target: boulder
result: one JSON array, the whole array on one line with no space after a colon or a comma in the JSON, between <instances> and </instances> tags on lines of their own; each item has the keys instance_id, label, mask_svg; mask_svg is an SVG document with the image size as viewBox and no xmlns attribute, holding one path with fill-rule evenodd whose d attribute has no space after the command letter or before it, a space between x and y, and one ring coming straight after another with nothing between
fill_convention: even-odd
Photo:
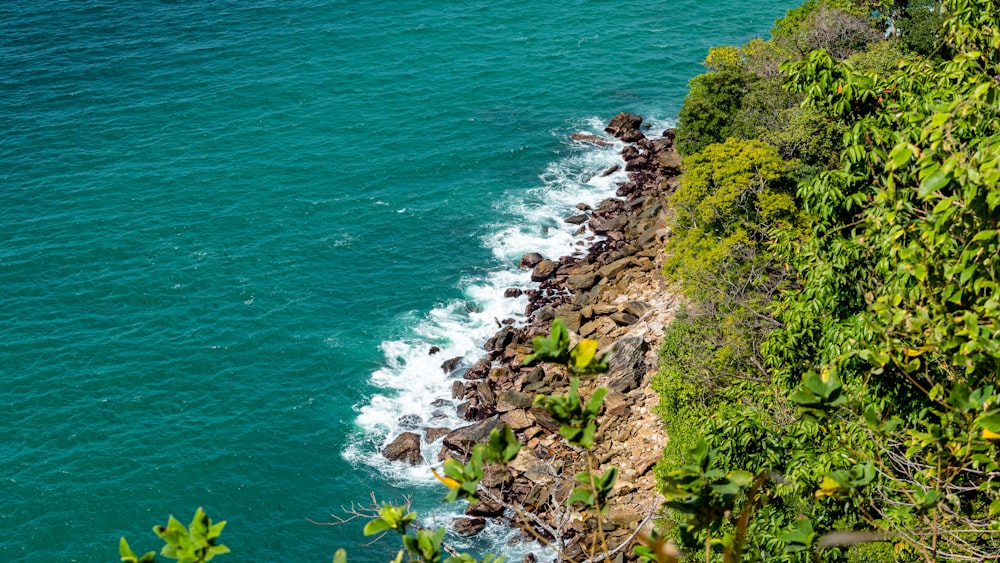
<instances>
[{"instance_id":1,"label":"boulder","mask_svg":"<svg viewBox=\"0 0 1000 563\"><path fill-rule=\"evenodd\" d=\"M496 402L496 396L492 388L488 379L482 379L476 385L476 391L482 403L488 405L494 405Z\"/></svg>"},{"instance_id":2,"label":"boulder","mask_svg":"<svg viewBox=\"0 0 1000 563\"><path fill-rule=\"evenodd\" d=\"M571 134L571 139L574 141L602 147L610 146L613 144L601 136L591 133L578 132Z\"/></svg>"},{"instance_id":3,"label":"boulder","mask_svg":"<svg viewBox=\"0 0 1000 563\"><path fill-rule=\"evenodd\" d=\"M609 317L618 324L624 326L631 325L638 322L639 318L635 316L628 313L622 312L616 312Z\"/></svg>"},{"instance_id":4,"label":"boulder","mask_svg":"<svg viewBox=\"0 0 1000 563\"><path fill-rule=\"evenodd\" d=\"M502 427L502 422L497 418L490 418L468 426L462 427L451 431L444 438L443 442L444 446L454 451L463 453L471 451L472 447L478 443L485 442L489 437L491 430Z\"/></svg>"},{"instance_id":5,"label":"boulder","mask_svg":"<svg viewBox=\"0 0 1000 563\"><path fill-rule=\"evenodd\" d=\"M605 129L606 132L626 142L634 142L639 140L645 138L640 129L642 122L642 117L638 115L622 112L614 117Z\"/></svg>"},{"instance_id":6,"label":"boulder","mask_svg":"<svg viewBox=\"0 0 1000 563\"><path fill-rule=\"evenodd\" d=\"M609 376L609 389L625 394L639 387L644 376L643 361L647 346L644 340L639 336L622 337L615 343L614 352L610 363Z\"/></svg>"},{"instance_id":7,"label":"boulder","mask_svg":"<svg viewBox=\"0 0 1000 563\"><path fill-rule=\"evenodd\" d=\"M566 280L566 286L570 289L576 291L589 289L595 285L600 278L600 274L593 272L592 273L574 274L568 276Z\"/></svg>"},{"instance_id":8,"label":"boulder","mask_svg":"<svg viewBox=\"0 0 1000 563\"><path fill-rule=\"evenodd\" d=\"M418 434L411 432L404 432L386 446L381 452L384 457L392 461L403 461L411 465L417 465L423 462L423 458L420 451L421 438Z\"/></svg>"},{"instance_id":9,"label":"boulder","mask_svg":"<svg viewBox=\"0 0 1000 563\"><path fill-rule=\"evenodd\" d=\"M623 304L622 307L621 312L627 314L640 318L653 308L647 303L639 301L630 301Z\"/></svg>"},{"instance_id":10,"label":"boulder","mask_svg":"<svg viewBox=\"0 0 1000 563\"><path fill-rule=\"evenodd\" d=\"M525 270L532 268L544 259L544 257L538 253L527 253L522 256L520 263L520 268Z\"/></svg>"},{"instance_id":11,"label":"boulder","mask_svg":"<svg viewBox=\"0 0 1000 563\"><path fill-rule=\"evenodd\" d=\"M529 417L527 411L523 409L517 409L505 413L500 417L502 421L516 431L519 431L529 427L534 423L532 418Z\"/></svg>"},{"instance_id":12,"label":"boulder","mask_svg":"<svg viewBox=\"0 0 1000 563\"><path fill-rule=\"evenodd\" d=\"M618 163L603 170L599 175L601 177L606 177L618 171L621 167Z\"/></svg>"},{"instance_id":13,"label":"boulder","mask_svg":"<svg viewBox=\"0 0 1000 563\"><path fill-rule=\"evenodd\" d=\"M470 537L479 533L485 526L485 519L481 517L471 517L469 518L456 518L452 524L452 529L459 535L463 537Z\"/></svg>"},{"instance_id":14,"label":"boulder","mask_svg":"<svg viewBox=\"0 0 1000 563\"><path fill-rule=\"evenodd\" d=\"M660 153L659 158L659 166L669 173L674 174L679 174L681 170L682 158L676 150L670 149Z\"/></svg>"},{"instance_id":15,"label":"boulder","mask_svg":"<svg viewBox=\"0 0 1000 563\"><path fill-rule=\"evenodd\" d=\"M424 434L424 439L429 443L433 442L438 439L448 434L451 430L445 427L434 427L425 429Z\"/></svg>"},{"instance_id":16,"label":"boulder","mask_svg":"<svg viewBox=\"0 0 1000 563\"><path fill-rule=\"evenodd\" d=\"M463 357L455 357L445 361L441 364L441 368L446 374L450 374L456 371L460 365L462 361Z\"/></svg>"},{"instance_id":17,"label":"boulder","mask_svg":"<svg viewBox=\"0 0 1000 563\"><path fill-rule=\"evenodd\" d=\"M534 265L531 275L531 280L535 282L540 282L544 281L553 275L559 265L559 263L544 259Z\"/></svg>"},{"instance_id":18,"label":"boulder","mask_svg":"<svg viewBox=\"0 0 1000 563\"><path fill-rule=\"evenodd\" d=\"M452 392L451 394L453 399L460 399L464 396L465 390L465 384L461 381L454 381L452 387Z\"/></svg>"},{"instance_id":19,"label":"boulder","mask_svg":"<svg viewBox=\"0 0 1000 563\"><path fill-rule=\"evenodd\" d=\"M517 333L517 329L511 326L505 326L489 339L485 345L485 349L491 351L502 351L516 339Z\"/></svg>"},{"instance_id":20,"label":"boulder","mask_svg":"<svg viewBox=\"0 0 1000 563\"><path fill-rule=\"evenodd\" d=\"M513 390L507 390L500 394L496 400L496 405L497 411L502 413L517 409L523 409L531 407L534 400L534 395Z\"/></svg>"},{"instance_id":21,"label":"boulder","mask_svg":"<svg viewBox=\"0 0 1000 563\"><path fill-rule=\"evenodd\" d=\"M588 221L589 217L586 213L568 217L563 220L564 222L569 224L580 225Z\"/></svg>"},{"instance_id":22,"label":"boulder","mask_svg":"<svg viewBox=\"0 0 1000 563\"><path fill-rule=\"evenodd\" d=\"M523 290L516 288L507 288L504 293L504 298L515 298L519 297L523 294Z\"/></svg>"}]
</instances>

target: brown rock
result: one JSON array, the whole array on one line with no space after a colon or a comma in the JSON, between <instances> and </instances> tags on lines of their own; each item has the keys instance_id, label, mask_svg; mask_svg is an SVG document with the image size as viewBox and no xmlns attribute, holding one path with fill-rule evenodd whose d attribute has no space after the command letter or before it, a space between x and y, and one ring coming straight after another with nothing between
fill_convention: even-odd
<instances>
[{"instance_id":1,"label":"brown rock","mask_svg":"<svg viewBox=\"0 0 1000 563\"><path fill-rule=\"evenodd\" d=\"M637 301L629 301L624 303L621 310L624 313L640 318L653 308L648 303Z\"/></svg>"},{"instance_id":2,"label":"brown rock","mask_svg":"<svg viewBox=\"0 0 1000 563\"><path fill-rule=\"evenodd\" d=\"M572 332L577 332L581 325L582 320L581 313L576 311L566 311L558 316L563 319L567 329Z\"/></svg>"},{"instance_id":3,"label":"brown rock","mask_svg":"<svg viewBox=\"0 0 1000 563\"><path fill-rule=\"evenodd\" d=\"M635 316L628 313L620 312L616 312L609 317L619 325L627 326L636 323L639 319Z\"/></svg>"},{"instance_id":4,"label":"brown rock","mask_svg":"<svg viewBox=\"0 0 1000 563\"><path fill-rule=\"evenodd\" d=\"M571 134L571 139L574 141L593 145L602 147L611 146L612 143L597 135L590 133L578 132Z\"/></svg>"},{"instance_id":5,"label":"brown rock","mask_svg":"<svg viewBox=\"0 0 1000 563\"><path fill-rule=\"evenodd\" d=\"M452 524L452 529L459 535L463 537L470 537L479 533L485 526L485 519L481 517L473 517L471 518L456 518Z\"/></svg>"},{"instance_id":6,"label":"brown rock","mask_svg":"<svg viewBox=\"0 0 1000 563\"><path fill-rule=\"evenodd\" d=\"M482 404L489 405L494 405L496 401L496 396L492 388L488 379L482 379L476 385L476 391Z\"/></svg>"},{"instance_id":7,"label":"brown rock","mask_svg":"<svg viewBox=\"0 0 1000 563\"><path fill-rule=\"evenodd\" d=\"M534 420L529 416L527 411L523 409L516 409L503 414L500 418L505 423L513 429L513 430L518 431L528 428L534 423Z\"/></svg>"},{"instance_id":8,"label":"brown rock","mask_svg":"<svg viewBox=\"0 0 1000 563\"><path fill-rule=\"evenodd\" d=\"M501 413L507 412L516 409L525 409L531 406L534 399L534 395L513 390L508 390L503 392L497 397L496 406L497 411Z\"/></svg>"},{"instance_id":9,"label":"brown rock","mask_svg":"<svg viewBox=\"0 0 1000 563\"><path fill-rule=\"evenodd\" d=\"M565 218L563 221L570 224L580 225L588 221L589 217L587 214L578 214Z\"/></svg>"},{"instance_id":10,"label":"brown rock","mask_svg":"<svg viewBox=\"0 0 1000 563\"><path fill-rule=\"evenodd\" d=\"M600 278L600 274L596 273L583 273L581 274L577 274L569 275L566 280L566 286L572 290L576 291L583 290L587 290L593 287Z\"/></svg>"},{"instance_id":11,"label":"brown rock","mask_svg":"<svg viewBox=\"0 0 1000 563\"><path fill-rule=\"evenodd\" d=\"M523 290L516 288L507 288L504 293L504 298L515 298L519 297L523 294Z\"/></svg>"},{"instance_id":12,"label":"brown rock","mask_svg":"<svg viewBox=\"0 0 1000 563\"><path fill-rule=\"evenodd\" d=\"M601 177L606 177L616 172L621 168L619 164L615 164L603 170L599 175Z\"/></svg>"},{"instance_id":13,"label":"brown rock","mask_svg":"<svg viewBox=\"0 0 1000 563\"><path fill-rule=\"evenodd\" d=\"M478 443L484 442L488 439L490 432L494 429L499 428L502 424L498 418L490 418L471 425L463 427L453 430L446 435L443 442L444 446L454 451L463 453L471 451L472 446Z\"/></svg>"},{"instance_id":14,"label":"brown rock","mask_svg":"<svg viewBox=\"0 0 1000 563\"><path fill-rule=\"evenodd\" d=\"M417 465L423 462L423 459L420 450L421 437L417 434L412 432L404 432L386 446L381 452L384 457L392 461L403 461L411 465Z\"/></svg>"},{"instance_id":15,"label":"brown rock","mask_svg":"<svg viewBox=\"0 0 1000 563\"><path fill-rule=\"evenodd\" d=\"M626 142L634 142L639 140L645 138L639 129L642 123L642 117L634 114L622 112L614 117L605 129L606 132Z\"/></svg>"},{"instance_id":16,"label":"brown rock","mask_svg":"<svg viewBox=\"0 0 1000 563\"><path fill-rule=\"evenodd\" d=\"M540 282L544 281L553 275L559 265L559 263L544 259L537 263L534 267L531 274L531 280L535 282Z\"/></svg>"},{"instance_id":17,"label":"brown rock","mask_svg":"<svg viewBox=\"0 0 1000 563\"><path fill-rule=\"evenodd\" d=\"M465 384L461 381L455 381L452 386L452 392L451 394L453 399L460 399L464 396L465 390Z\"/></svg>"},{"instance_id":18,"label":"brown rock","mask_svg":"<svg viewBox=\"0 0 1000 563\"><path fill-rule=\"evenodd\" d=\"M544 258L541 254L537 253L527 253L522 256L520 263L520 268L525 270L533 268L536 265L541 262Z\"/></svg>"},{"instance_id":19,"label":"brown rock","mask_svg":"<svg viewBox=\"0 0 1000 563\"><path fill-rule=\"evenodd\" d=\"M623 270L629 266L630 262L630 258L622 258L604 266L599 271L602 276L608 279L615 279Z\"/></svg>"},{"instance_id":20,"label":"brown rock","mask_svg":"<svg viewBox=\"0 0 1000 563\"><path fill-rule=\"evenodd\" d=\"M493 337L489 339L485 345L485 349L491 351L502 351L516 339L518 330L511 326L503 326Z\"/></svg>"},{"instance_id":21,"label":"brown rock","mask_svg":"<svg viewBox=\"0 0 1000 563\"><path fill-rule=\"evenodd\" d=\"M442 427L426 428L424 434L424 438L428 443L433 442L438 439L446 435L451 431L449 428Z\"/></svg>"}]
</instances>

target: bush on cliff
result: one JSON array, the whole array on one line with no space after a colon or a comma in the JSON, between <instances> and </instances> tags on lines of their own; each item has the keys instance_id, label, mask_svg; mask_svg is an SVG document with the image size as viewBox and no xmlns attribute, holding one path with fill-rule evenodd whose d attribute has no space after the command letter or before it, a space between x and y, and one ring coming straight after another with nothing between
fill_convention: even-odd
<instances>
[{"instance_id":1,"label":"bush on cliff","mask_svg":"<svg viewBox=\"0 0 1000 563\"><path fill-rule=\"evenodd\" d=\"M759 476L742 501L688 538L691 546L729 540L745 554L768 561L836 560L981 561L1000 559L1000 415L996 374L1000 373L1000 260L1000 81L1000 48L994 31L1000 28L1000 7L990 0L949 0L941 37L959 53L949 60L935 61L908 54L898 68L890 62L900 52L891 46L851 56L847 62L822 50L784 65L791 89L805 96L807 108L845 130L836 169L822 170L800 183L795 197L806 213L807 229L768 228L763 248L789 277L760 313L780 322L760 347L764 367L754 365L729 386L718 385L695 425L713 453L705 458L719 475L744 470ZM699 492L683 486L687 460L665 459L658 469L666 493L693 503ZM718 350L699 337L698 345L684 349L683 365L712 365ZM683 391L704 373L663 368L659 386ZM684 516L677 525L690 532L691 520ZM727 232L703 230L704 237Z\"/></svg>"}]
</instances>

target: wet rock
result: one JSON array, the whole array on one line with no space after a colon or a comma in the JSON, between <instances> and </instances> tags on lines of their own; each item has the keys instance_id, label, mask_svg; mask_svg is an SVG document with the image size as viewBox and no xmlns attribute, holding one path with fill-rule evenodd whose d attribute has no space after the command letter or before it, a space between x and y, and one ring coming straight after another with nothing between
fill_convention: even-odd
<instances>
[{"instance_id":1,"label":"wet rock","mask_svg":"<svg viewBox=\"0 0 1000 563\"><path fill-rule=\"evenodd\" d=\"M451 527L454 532L463 537L470 537L475 535L482 531L485 526L485 519L481 517L474 517L470 518L456 518L453 522Z\"/></svg>"},{"instance_id":2,"label":"wet rock","mask_svg":"<svg viewBox=\"0 0 1000 563\"><path fill-rule=\"evenodd\" d=\"M429 350L429 355L433 355L439 352L440 352L440 347L436 346L431 346Z\"/></svg>"},{"instance_id":3,"label":"wet rock","mask_svg":"<svg viewBox=\"0 0 1000 563\"><path fill-rule=\"evenodd\" d=\"M571 134L571 139L574 141L593 145L603 147L611 146L612 143L600 136L590 133L578 132Z\"/></svg>"},{"instance_id":4,"label":"wet rock","mask_svg":"<svg viewBox=\"0 0 1000 563\"><path fill-rule=\"evenodd\" d=\"M423 424L423 419L419 415L415 414L409 414L401 417L397 420L397 424L402 428L408 429L410 430L418 428Z\"/></svg>"},{"instance_id":5,"label":"wet rock","mask_svg":"<svg viewBox=\"0 0 1000 563\"><path fill-rule=\"evenodd\" d=\"M452 391L451 395L453 399L459 399L463 397L465 392L465 384L461 381L454 381L452 387Z\"/></svg>"},{"instance_id":6,"label":"wet rock","mask_svg":"<svg viewBox=\"0 0 1000 563\"><path fill-rule=\"evenodd\" d=\"M638 115L622 112L614 117L605 129L606 132L626 142L634 142L639 140L645 138L640 129L642 122L642 117Z\"/></svg>"},{"instance_id":7,"label":"wet rock","mask_svg":"<svg viewBox=\"0 0 1000 563\"><path fill-rule=\"evenodd\" d=\"M493 351L500 351L504 349L516 339L517 333L517 329L511 326L505 326L500 330L491 338L487 342L485 346L486 350Z\"/></svg>"},{"instance_id":8,"label":"wet rock","mask_svg":"<svg viewBox=\"0 0 1000 563\"><path fill-rule=\"evenodd\" d=\"M448 434L451 430L445 427L434 427L425 429L424 434L424 439L429 443L433 442L438 439Z\"/></svg>"},{"instance_id":9,"label":"wet rock","mask_svg":"<svg viewBox=\"0 0 1000 563\"><path fill-rule=\"evenodd\" d=\"M528 253L523 255L520 261L520 268L525 270L533 268L536 265L541 262L544 258L541 254L537 253Z\"/></svg>"},{"instance_id":10,"label":"wet rock","mask_svg":"<svg viewBox=\"0 0 1000 563\"><path fill-rule=\"evenodd\" d=\"M504 298L515 298L519 297L523 294L523 290L516 288L507 288L504 293Z\"/></svg>"},{"instance_id":11,"label":"wet rock","mask_svg":"<svg viewBox=\"0 0 1000 563\"><path fill-rule=\"evenodd\" d=\"M615 164L603 170L599 175L601 177L606 177L616 172L622 168L619 164Z\"/></svg>"},{"instance_id":12,"label":"wet rock","mask_svg":"<svg viewBox=\"0 0 1000 563\"><path fill-rule=\"evenodd\" d=\"M459 367L462 361L463 357L455 357L445 361L441 364L441 368L446 374L450 374L456 371Z\"/></svg>"},{"instance_id":13,"label":"wet rock","mask_svg":"<svg viewBox=\"0 0 1000 563\"><path fill-rule=\"evenodd\" d=\"M555 272L559 265L558 263L550 260L543 259L533 267L531 275L531 280L535 282L541 282L551 277Z\"/></svg>"},{"instance_id":14,"label":"wet rock","mask_svg":"<svg viewBox=\"0 0 1000 563\"><path fill-rule=\"evenodd\" d=\"M469 380L475 380L485 378L488 374L491 367L491 360L488 356L479 360L470 367L464 374L464 379Z\"/></svg>"},{"instance_id":15,"label":"wet rock","mask_svg":"<svg viewBox=\"0 0 1000 563\"><path fill-rule=\"evenodd\" d=\"M580 225L588 221L589 217L587 214L579 214L568 217L563 220L564 222L569 224Z\"/></svg>"},{"instance_id":16,"label":"wet rock","mask_svg":"<svg viewBox=\"0 0 1000 563\"><path fill-rule=\"evenodd\" d=\"M418 434L411 432L404 432L384 448L381 453L386 458L392 461L402 461L412 465L418 465L424 461L420 452L420 446L421 440Z\"/></svg>"},{"instance_id":17,"label":"wet rock","mask_svg":"<svg viewBox=\"0 0 1000 563\"><path fill-rule=\"evenodd\" d=\"M505 510L502 505L482 496L477 504L468 506L465 511L466 515L471 516L489 518L497 518L503 516Z\"/></svg>"},{"instance_id":18,"label":"wet rock","mask_svg":"<svg viewBox=\"0 0 1000 563\"><path fill-rule=\"evenodd\" d=\"M584 211L588 211L592 209L588 204L584 203L579 203L575 206L577 210Z\"/></svg>"}]
</instances>

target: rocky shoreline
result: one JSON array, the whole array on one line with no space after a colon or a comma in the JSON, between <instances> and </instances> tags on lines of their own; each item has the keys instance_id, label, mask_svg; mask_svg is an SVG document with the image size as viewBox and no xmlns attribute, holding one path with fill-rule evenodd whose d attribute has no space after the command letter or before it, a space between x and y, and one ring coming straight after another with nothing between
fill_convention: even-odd
<instances>
[{"instance_id":1,"label":"rocky shoreline","mask_svg":"<svg viewBox=\"0 0 1000 563\"><path fill-rule=\"evenodd\" d=\"M573 337L598 339L600 351L611 351L611 370L581 383L581 392L587 397L595 387L608 387L594 451L599 473L615 465L621 470L603 526L609 546L630 558L628 546L635 530L662 504L652 471L667 440L654 409L659 399L649 386L664 326L672 317L676 303L661 274L664 243L667 236L665 197L679 185L680 157L674 148L671 129L652 139L643 132L641 116L621 113L611 121L605 131L628 144L621 150L629 180L619 186L616 198L607 199L592 209L580 203L579 213L564 220L581 226L577 234L588 246L584 255L549 258L529 253L522 258L521 267L530 270L537 289L509 288L505 296L515 298L527 293L526 323L520 326L507 319L485 346L487 355L461 374L460 358L445 361L441 368L455 376L453 399L460 399L458 414L472 424L455 430L431 428L420 434L404 433L382 450L386 457L414 464L422 463L420 444L442 440L441 460L448 456L464 459L473 444L484 440L492 429L506 423L526 445L505 472L489 473L482 483L482 500L455 523L455 531L466 536L479 532L486 518L507 518L530 538L539 535L563 544L567 557L580 556L590 536L593 517L562 505L573 486L575 473L584 470L584 457L560 437L557 424L542 410L531 407L535 395L567 393L570 380L563 370L550 366L522 366L534 336L547 334L553 318L563 318ZM606 146L610 141L597 135L574 134L574 141ZM511 514L509 507L522 506L526 515ZM613 167L600 173L605 176L617 170Z\"/></svg>"}]
</instances>

